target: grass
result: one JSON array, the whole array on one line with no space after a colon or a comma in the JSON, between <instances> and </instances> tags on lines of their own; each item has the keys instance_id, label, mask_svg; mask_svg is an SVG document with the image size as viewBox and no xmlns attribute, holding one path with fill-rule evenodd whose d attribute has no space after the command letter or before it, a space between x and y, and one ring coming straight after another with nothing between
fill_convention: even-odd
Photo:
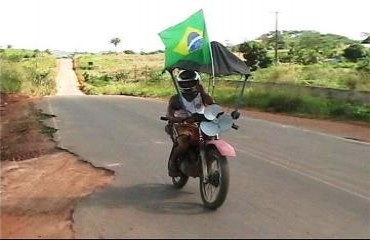
<instances>
[{"instance_id":1,"label":"grass","mask_svg":"<svg viewBox=\"0 0 370 240\"><path fill-rule=\"evenodd\" d=\"M370 91L370 73L363 71L359 71L354 68L339 68L334 65L325 65L319 64L303 66L304 65L290 64L280 64L280 65L258 70L253 74L253 79L256 81L282 83L289 83L301 85L321 87L350 90L366 91Z\"/></svg>"},{"instance_id":2,"label":"grass","mask_svg":"<svg viewBox=\"0 0 370 240\"><path fill-rule=\"evenodd\" d=\"M57 64L56 60L53 56L43 52L14 49L8 49L0 51L0 80L1 78L0 87L0 91L6 93L20 93L32 96L42 96L54 94L56 91L56 85L55 81Z\"/></svg>"},{"instance_id":3,"label":"grass","mask_svg":"<svg viewBox=\"0 0 370 240\"><path fill-rule=\"evenodd\" d=\"M86 93L91 94L130 95L168 98L175 93L169 73L161 74L164 58L163 54L144 55L132 54L110 54L103 55L96 54L77 56L76 60L78 77ZM248 87L242 99L239 100L240 106L257 108L272 112L282 112L304 116L350 120L357 120L370 122L370 105L351 102L339 101L312 96L304 92L295 92L284 89L271 91L257 87ZM370 90L370 75L366 72L357 71L353 68L340 68L329 65L311 65L307 66L290 64L282 64L265 69L260 69L253 73L253 80L266 82L287 83L302 85L329 87L343 89ZM218 81L214 94L214 97L219 104L233 106L237 100L240 89L236 88L235 80L240 80L240 76L217 77L216 80L227 79L232 81ZM203 75L203 86L207 89L209 80Z\"/></svg>"}]
</instances>

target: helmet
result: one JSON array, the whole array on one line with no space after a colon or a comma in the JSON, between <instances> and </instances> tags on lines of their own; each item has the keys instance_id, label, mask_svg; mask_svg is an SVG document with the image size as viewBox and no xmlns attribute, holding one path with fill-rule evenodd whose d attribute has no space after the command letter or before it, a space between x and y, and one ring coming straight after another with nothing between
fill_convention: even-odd
<instances>
[{"instance_id":1,"label":"helmet","mask_svg":"<svg viewBox=\"0 0 370 240\"><path fill-rule=\"evenodd\" d=\"M198 72L190 70L181 70L178 75L177 79L180 90L183 93L195 93L198 91L197 88L198 83L199 85L200 76Z\"/></svg>"}]
</instances>

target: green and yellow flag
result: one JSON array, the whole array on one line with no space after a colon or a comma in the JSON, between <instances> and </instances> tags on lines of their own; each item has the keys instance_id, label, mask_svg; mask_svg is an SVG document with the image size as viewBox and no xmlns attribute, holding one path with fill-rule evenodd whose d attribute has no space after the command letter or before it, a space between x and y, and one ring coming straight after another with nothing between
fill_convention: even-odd
<instances>
[{"instance_id":1,"label":"green and yellow flag","mask_svg":"<svg viewBox=\"0 0 370 240\"><path fill-rule=\"evenodd\" d=\"M182 22L171 27L159 33L159 35L163 42L165 46L165 69L172 69L179 61L191 62L198 65L205 65L211 63L211 57L209 40L207 34L205 21L204 17L203 10L199 10L199 11L192 15L188 18Z\"/></svg>"}]
</instances>

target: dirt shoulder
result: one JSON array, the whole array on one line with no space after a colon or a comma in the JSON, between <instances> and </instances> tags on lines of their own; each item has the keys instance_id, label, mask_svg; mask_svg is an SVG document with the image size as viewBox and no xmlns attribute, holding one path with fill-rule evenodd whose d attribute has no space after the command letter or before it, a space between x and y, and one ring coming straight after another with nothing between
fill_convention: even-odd
<instances>
[{"instance_id":1,"label":"dirt shoulder","mask_svg":"<svg viewBox=\"0 0 370 240\"><path fill-rule=\"evenodd\" d=\"M77 156L57 148L51 136L52 129L44 127L39 120L48 116L43 115L36 111L34 103L40 99L17 95L7 96L2 95L0 111L1 117L1 225L0 238L44 238L48 239L59 238L74 238L72 226L72 215L74 207L80 199L112 181L113 173L103 169L95 168L90 164L81 160Z\"/></svg>"},{"instance_id":2,"label":"dirt shoulder","mask_svg":"<svg viewBox=\"0 0 370 240\"><path fill-rule=\"evenodd\" d=\"M58 149L51 136L53 129L46 128L40 123L40 119L47 117L36 110L34 106L39 99L16 95L8 96L2 95L0 108L1 124L1 225L0 238L74 238L72 223L72 214L77 202L83 197L112 182L114 173L103 169L96 168L71 153ZM250 109L242 112L243 116L267 120L306 128L351 139L358 139L370 143L370 124L360 123L348 123L295 117L261 112Z\"/></svg>"},{"instance_id":3,"label":"dirt shoulder","mask_svg":"<svg viewBox=\"0 0 370 240\"><path fill-rule=\"evenodd\" d=\"M349 139L361 141L370 143L370 123L351 121L340 121L326 120L306 118L291 116L282 114L275 114L266 112L262 112L254 109L249 109L243 112L243 116L247 116L253 118L261 119L274 122L280 123L286 125L294 126L333 135L344 138Z\"/></svg>"}]
</instances>

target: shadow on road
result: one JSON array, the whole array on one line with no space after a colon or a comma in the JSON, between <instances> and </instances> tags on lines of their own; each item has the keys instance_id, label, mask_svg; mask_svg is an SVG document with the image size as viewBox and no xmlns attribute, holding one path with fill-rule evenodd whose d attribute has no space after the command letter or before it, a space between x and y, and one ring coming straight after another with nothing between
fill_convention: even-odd
<instances>
[{"instance_id":1,"label":"shadow on road","mask_svg":"<svg viewBox=\"0 0 370 240\"><path fill-rule=\"evenodd\" d=\"M195 194L182 189L183 190L178 190L170 185L164 184L153 184L139 184L124 188L118 187L111 187L107 188L102 192L92 196L89 200L81 204L80 207L89 207L89 205L99 205L103 208L132 207L142 211L159 214L181 214L190 215L201 214L210 212L210 210L204 208L199 195L199 203L189 202L187 196Z\"/></svg>"}]
</instances>

